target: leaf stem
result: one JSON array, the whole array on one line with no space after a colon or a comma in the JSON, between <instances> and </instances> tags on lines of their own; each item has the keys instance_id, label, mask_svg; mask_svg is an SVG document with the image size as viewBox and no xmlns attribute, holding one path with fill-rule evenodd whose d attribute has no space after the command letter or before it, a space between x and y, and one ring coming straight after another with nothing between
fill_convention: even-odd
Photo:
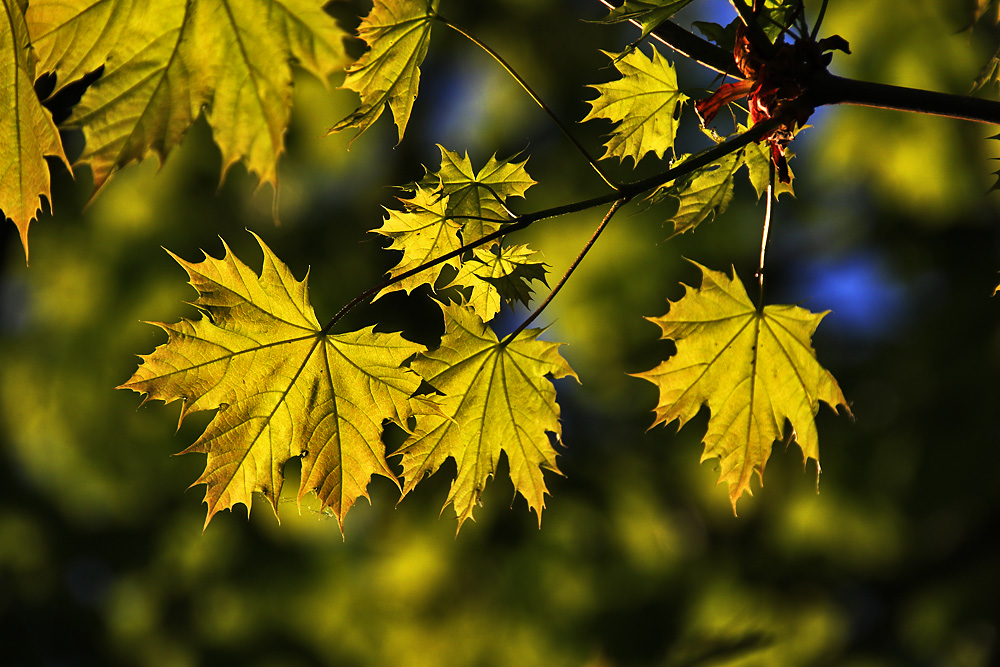
<instances>
[{"instance_id":1,"label":"leaf stem","mask_svg":"<svg viewBox=\"0 0 1000 667\"><path fill-rule=\"evenodd\" d=\"M630 200L622 197L614 202L586 244L555 286L551 290L546 298L514 331L504 338L500 345L506 345L515 338L539 316L554 298L584 258L620 207Z\"/></svg>"},{"instance_id":2,"label":"leaf stem","mask_svg":"<svg viewBox=\"0 0 1000 667\"><path fill-rule=\"evenodd\" d=\"M532 99L550 118L607 185L616 190L620 189L620 184L609 177L598 164L596 160L570 131L554 112L534 91L530 86L499 54L486 44L456 24L452 23L441 15L436 15L437 20L465 37L492 57L525 91Z\"/></svg>"},{"instance_id":3,"label":"leaf stem","mask_svg":"<svg viewBox=\"0 0 1000 667\"><path fill-rule=\"evenodd\" d=\"M338 311L320 331L320 335L326 335L339 320L360 303L377 294L383 289L482 245L501 238L507 234L522 230L539 221L581 211L611 203L620 199L627 202L642 193L688 174L766 136L783 122L783 117L779 114L726 141L711 147L660 174L632 183L622 185L618 191L591 198L521 215L500 229L384 281L360 293Z\"/></svg>"},{"instance_id":4,"label":"leaf stem","mask_svg":"<svg viewBox=\"0 0 1000 667\"><path fill-rule=\"evenodd\" d=\"M759 289L759 298L758 307L763 310L764 298L764 267L765 255L769 234L774 196L775 166L772 160L769 164L769 179L766 194L767 199L766 202L765 217L763 226L758 270L757 274Z\"/></svg>"}]
</instances>

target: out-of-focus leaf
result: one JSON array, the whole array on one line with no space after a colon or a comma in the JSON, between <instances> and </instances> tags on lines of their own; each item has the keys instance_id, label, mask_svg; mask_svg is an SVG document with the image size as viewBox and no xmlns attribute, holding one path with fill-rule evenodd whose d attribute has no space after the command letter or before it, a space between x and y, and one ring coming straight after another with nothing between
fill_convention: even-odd
<instances>
[{"instance_id":1,"label":"out-of-focus leaf","mask_svg":"<svg viewBox=\"0 0 1000 667\"><path fill-rule=\"evenodd\" d=\"M3 13L0 19L0 211L17 226L27 262L28 256L28 228L41 208L41 198L45 197L51 205L50 178L45 156L57 157L69 166L63 150L59 134L50 114L40 103L33 88L36 75L36 59L31 47L22 4L19 0L2 0Z\"/></svg>"},{"instance_id":2,"label":"out-of-focus leaf","mask_svg":"<svg viewBox=\"0 0 1000 667\"><path fill-rule=\"evenodd\" d=\"M791 438L801 446L805 461L815 459L819 475L819 447L814 418L821 401L851 414L835 378L817 362L810 339L825 313L815 314L794 305L770 305L760 311L752 304L740 279L699 266L704 277L698 289L687 287L683 298L671 303L667 315L649 319L661 327L663 338L673 340L678 352L655 368L635 375L656 384L660 392L654 425L678 420L679 428L696 415L704 404L711 410L701 461L718 457L721 469L720 482L727 482L734 514L737 502L744 492L752 493L749 482L755 471L761 480L773 443L784 438L786 420L791 424Z\"/></svg>"},{"instance_id":3,"label":"out-of-focus leaf","mask_svg":"<svg viewBox=\"0 0 1000 667\"><path fill-rule=\"evenodd\" d=\"M288 123L292 86L292 60L324 80L344 64L343 33L316 0L161 0L149 5L127 0L35 0L29 5L29 29L41 57L40 72L56 72L60 87L103 64L103 74L85 93L66 124L82 127L87 145L78 161L91 165L97 189L118 169L153 152L161 162L204 108L223 157L223 174L241 159L262 183L277 184L276 161L284 149L283 136Z\"/></svg>"}]
</instances>

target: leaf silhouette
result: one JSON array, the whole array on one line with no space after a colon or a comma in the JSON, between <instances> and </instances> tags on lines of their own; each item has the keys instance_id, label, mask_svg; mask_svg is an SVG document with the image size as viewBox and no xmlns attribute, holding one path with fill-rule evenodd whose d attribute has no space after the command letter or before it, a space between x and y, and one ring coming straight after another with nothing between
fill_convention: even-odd
<instances>
[{"instance_id":1,"label":"leaf silhouette","mask_svg":"<svg viewBox=\"0 0 1000 667\"><path fill-rule=\"evenodd\" d=\"M203 315L199 320L184 319L175 324L153 323L168 332L168 341L145 357L133 376L121 386L147 395L145 400L182 401L181 419L198 410L219 410L199 439L182 453L207 453L206 469L194 484L207 484L205 499L208 508L206 526L217 512L242 502L249 510L253 491L261 492L276 510L286 462L294 456L303 459L299 499L314 491L342 526L344 516L359 497L367 497L367 485L375 473L397 481L386 461L381 437L384 419L404 426L413 412L411 396L420 384L420 377L400 364L425 348L394 333L376 333L372 328L336 335L324 335L309 302L306 279L297 282L287 268L258 237L265 259L259 276L228 250L222 260L207 256L203 262L191 263L175 257L200 295L193 303Z\"/></svg>"},{"instance_id":2,"label":"leaf silhouette","mask_svg":"<svg viewBox=\"0 0 1000 667\"><path fill-rule=\"evenodd\" d=\"M441 165L437 172L428 173L420 183L429 188L440 187L443 194L449 197L448 214L452 216L469 216L458 220L462 227L461 235L464 243L471 243L499 229L502 223L511 219L505 204L509 197L525 197L526 190L536 183L528 174L525 168L527 159L517 162L510 160L498 160L495 155L477 172L472 165L467 153L462 156L439 145L441 153Z\"/></svg>"},{"instance_id":3,"label":"leaf silhouette","mask_svg":"<svg viewBox=\"0 0 1000 667\"><path fill-rule=\"evenodd\" d=\"M617 123L607 142L604 158L615 156L622 160L629 156L636 163L650 151L662 158L666 151L672 149L677 131L677 112L687 97L679 91L674 67L660 55L654 46L652 59L647 58L641 51L635 50L614 64L623 77L618 80L590 86L600 93L598 98L589 102L592 108L582 122L597 118L604 118ZM612 53L604 53L613 58Z\"/></svg>"},{"instance_id":4,"label":"leaf silhouette","mask_svg":"<svg viewBox=\"0 0 1000 667\"><path fill-rule=\"evenodd\" d=\"M223 157L223 174L241 159L261 183L277 184L276 161L283 151L291 101L293 60L323 80L344 65L343 33L317 0L159 0L149 7L129 0L33 0L29 13L32 37L42 59L40 71L56 72L60 86L103 64L103 74L85 93L66 124L82 127L87 144L79 161L91 165L98 190L116 170L153 152L161 162L204 108Z\"/></svg>"},{"instance_id":5,"label":"leaf silhouette","mask_svg":"<svg viewBox=\"0 0 1000 667\"><path fill-rule=\"evenodd\" d=\"M41 208L41 197L45 197L51 205L50 178L45 156L58 157L69 167L57 129L48 111L42 106L35 93L33 86L36 75L36 58L31 48L22 2L18 0L2 0L3 16L0 20L0 211L17 226L27 261L28 257L28 228Z\"/></svg>"},{"instance_id":6,"label":"leaf silhouette","mask_svg":"<svg viewBox=\"0 0 1000 667\"><path fill-rule=\"evenodd\" d=\"M733 510L744 491L752 494L749 484L754 471L761 480L773 443L783 438L786 420L792 425L791 438L801 446L805 460L815 459L819 476L819 448L814 418L821 401L851 414L835 378L816 361L810 338L826 313L816 314L792 305L771 305L758 312L739 279L697 265L704 275L701 286L695 290L687 286L684 298L671 303L667 315L649 319L661 327L663 338L675 341L677 353L650 371L634 374L657 385L660 394L654 425L678 420L679 428L697 414L703 404L711 410L701 461L718 457L721 469L720 482L727 482Z\"/></svg>"},{"instance_id":7,"label":"leaf silhouette","mask_svg":"<svg viewBox=\"0 0 1000 667\"><path fill-rule=\"evenodd\" d=\"M552 383L545 378L577 377L558 352L559 344L536 340L542 329L525 330L507 344L500 343L494 333L471 309L461 305L442 305L446 327L439 349L417 355L411 367L441 394L437 399L438 409L417 414L415 430L394 455L400 455L404 472L404 495L426 476L434 473L449 456L457 462L457 474L445 503L454 505L459 527L470 518L488 479L494 474L501 451L506 453L515 490L523 495L540 520L546 489L542 469L558 472L556 454L547 433L560 437L559 409Z\"/></svg>"},{"instance_id":8,"label":"leaf silhouette","mask_svg":"<svg viewBox=\"0 0 1000 667\"><path fill-rule=\"evenodd\" d=\"M372 10L361 23L357 35L368 44L369 48L355 63L348 67L343 87L357 92L362 99L359 108L332 128L330 132L357 129L356 138L377 120L387 105L391 109L398 131L398 139L402 140L419 86L420 72L419 67L427 53L432 23L439 0L375 0Z\"/></svg>"}]
</instances>

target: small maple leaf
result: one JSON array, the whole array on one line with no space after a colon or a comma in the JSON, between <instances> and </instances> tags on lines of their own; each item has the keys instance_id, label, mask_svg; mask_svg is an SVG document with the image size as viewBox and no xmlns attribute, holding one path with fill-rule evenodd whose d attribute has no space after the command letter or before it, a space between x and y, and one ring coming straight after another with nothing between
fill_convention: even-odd
<instances>
[{"instance_id":1,"label":"small maple leaf","mask_svg":"<svg viewBox=\"0 0 1000 667\"><path fill-rule=\"evenodd\" d=\"M688 97L679 91L674 67L660 55L654 46L652 59L648 58L637 49L614 64L622 76L620 80L590 86L600 93L598 98L589 102L592 108L582 122L597 118L604 118L617 123L607 141L605 157L615 156L622 160L629 156L637 164L647 153L652 152L662 158L665 152L673 147L678 125L676 116L679 108ZM613 54L603 52L613 59Z\"/></svg>"},{"instance_id":2,"label":"small maple leaf","mask_svg":"<svg viewBox=\"0 0 1000 667\"><path fill-rule=\"evenodd\" d=\"M438 170L425 175L419 184L432 189L437 188L448 197L448 216L463 216L456 220L462 225L461 236L464 243L470 243L498 230L503 223L510 220L510 214L504 203L511 197L524 197L527 190L536 183L528 174L525 168L527 159L517 162L513 158L500 160L493 155L477 173L467 153L462 156L439 145L441 153L441 163Z\"/></svg>"},{"instance_id":3,"label":"small maple leaf","mask_svg":"<svg viewBox=\"0 0 1000 667\"><path fill-rule=\"evenodd\" d=\"M696 264L703 273L702 285L695 291L687 285L684 298L671 303L667 315L649 319L661 327L663 338L674 341L677 353L650 371L634 375L654 383L661 391L654 426L677 420L680 428L706 404L711 412L701 460L719 458L721 470L719 482L727 482L733 510L744 491L752 494L749 483L755 471L761 480L773 443L783 438L786 420L792 425L791 439L798 443L806 460L815 459L819 476L819 448L814 418L821 401L850 415L849 407L834 377L816 361L810 338L826 313L815 314L794 305L772 305L757 311L736 275L731 278Z\"/></svg>"},{"instance_id":4,"label":"small maple leaf","mask_svg":"<svg viewBox=\"0 0 1000 667\"><path fill-rule=\"evenodd\" d=\"M559 407L555 400L555 389L547 378L577 377L558 351L559 344L537 340L540 329L525 330L509 343L501 343L491 329L465 305L442 305L446 328L439 348L419 355L410 366L443 395L435 397L436 408L417 414L415 430L394 455L402 458L405 496L426 476L434 473L449 456L457 463L457 474L444 505L453 504L459 522L458 529L470 518L488 479L494 475L501 451L505 452L515 490L523 495L540 520L547 490L541 470L557 472L556 455L548 434L560 437Z\"/></svg>"},{"instance_id":5,"label":"small maple leaf","mask_svg":"<svg viewBox=\"0 0 1000 667\"><path fill-rule=\"evenodd\" d=\"M358 29L358 37L366 42L370 48L358 60L347 68L347 76L342 87L357 92L362 99L358 109L331 128L330 132L357 129L356 138L377 120L387 105L391 109L398 131L398 139L402 140L419 87L420 66L427 52L432 24L439 0L375 0L372 10L362 21Z\"/></svg>"},{"instance_id":6,"label":"small maple leaf","mask_svg":"<svg viewBox=\"0 0 1000 667\"><path fill-rule=\"evenodd\" d=\"M181 420L192 411L219 410L198 440L181 453L207 453L206 469L194 484L206 484L207 525L217 512L242 502L249 509L253 491L261 492L276 510L286 464L293 456L303 459L298 500L313 491L342 525L345 514L360 496L367 498L367 484L375 473L397 481L386 460L381 436L385 419L405 427L414 410L411 398L421 378L401 364L426 348L395 333L376 333L372 328L336 335L324 334L309 303L306 279L297 282L287 268L258 237L265 259L259 276L228 250L222 260L207 256L203 262L190 263L174 256L200 295L193 303L204 316L197 320L184 319L175 324L153 323L168 332L168 341L146 356L134 375L120 387L146 394L146 400L182 401Z\"/></svg>"},{"instance_id":7,"label":"small maple leaf","mask_svg":"<svg viewBox=\"0 0 1000 667\"><path fill-rule=\"evenodd\" d=\"M0 17L0 120L0 211L17 226L27 262L28 258L28 227L41 210L41 197L49 201L51 208L50 175L44 156L58 157L69 167L56 126L47 110L42 106L35 93L33 86L36 76L36 56L32 51L22 3L17 0L2 0L3 13Z\"/></svg>"},{"instance_id":8,"label":"small maple leaf","mask_svg":"<svg viewBox=\"0 0 1000 667\"><path fill-rule=\"evenodd\" d=\"M669 197L677 201L678 208L670 220L673 226L671 237L692 230L703 221L713 219L727 208L733 197L735 173L742 167L744 151L740 150L730 153L719 160L697 170L685 180L662 188L653 193L650 198L654 203Z\"/></svg>"},{"instance_id":9,"label":"small maple leaf","mask_svg":"<svg viewBox=\"0 0 1000 667\"><path fill-rule=\"evenodd\" d=\"M435 192L418 187L412 198L400 200L405 210L386 209L388 216L381 228L373 231L393 239L388 249L401 251L403 255L399 262L389 273L393 278L444 255L457 250L462 246L458 233L462 225L449 217L447 213L449 198L441 195L440 191ZM445 266L459 267L459 259L455 257L388 286L378 293L375 300L393 291L404 290L407 294L424 283L434 285Z\"/></svg>"}]
</instances>

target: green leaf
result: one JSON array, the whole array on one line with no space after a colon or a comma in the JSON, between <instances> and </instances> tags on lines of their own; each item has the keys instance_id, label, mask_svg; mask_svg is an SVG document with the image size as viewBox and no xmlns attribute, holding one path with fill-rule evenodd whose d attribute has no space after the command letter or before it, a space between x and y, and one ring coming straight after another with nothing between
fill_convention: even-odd
<instances>
[{"instance_id":1,"label":"green leaf","mask_svg":"<svg viewBox=\"0 0 1000 667\"><path fill-rule=\"evenodd\" d=\"M969 92L972 93L989 87L1000 86L1000 47L998 47L987 62L982 68L976 78Z\"/></svg>"},{"instance_id":2,"label":"green leaf","mask_svg":"<svg viewBox=\"0 0 1000 667\"><path fill-rule=\"evenodd\" d=\"M623 77L619 80L591 86L600 93L598 98L589 102L592 108L582 122L597 118L604 118L617 123L607 142L604 158L615 156L622 160L629 156L636 163L649 152L653 152L660 158L673 147L678 125L676 117L687 96L679 91L674 67L661 56L654 46L652 59L647 58L641 51L636 50L614 64Z\"/></svg>"},{"instance_id":3,"label":"green leaf","mask_svg":"<svg viewBox=\"0 0 1000 667\"><path fill-rule=\"evenodd\" d=\"M22 3L18 0L3 0L3 15L0 19L0 211L15 224L18 229L27 262L28 256L28 227L41 210L41 198L45 197L51 205L50 176L45 156L58 157L69 167L57 129L50 114L40 103L33 87L36 76L36 59L32 51Z\"/></svg>"},{"instance_id":4,"label":"green leaf","mask_svg":"<svg viewBox=\"0 0 1000 667\"><path fill-rule=\"evenodd\" d=\"M41 71L56 72L61 85L103 64L104 74L86 91L66 125L82 127L87 145L79 161L91 165L97 189L117 170L154 152L161 162L178 142L204 108L223 158L223 174L239 160L264 183L277 184L276 161L284 149L283 136L288 123L292 89L292 60L324 80L344 64L343 33L317 0L159 0L149 7L130 0L33 0L29 14L33 37L42 57Z\"/></svg>"},{"instance_id":5,"label":"green leaf","mask_svg":"<svg viewBox=\"0 0 1000 667\"><path fill-rule=\"evenodd\" d=\"M758 201L766 192L770 181L771 155L770 146L765 142L749 144L744 150L744 162L747 166L749 179L754 187L758 195ZM775 178L775 198L785 193L794 196L792 182L784 183ZM789 166L789 177L794 180L794 174ZM746 131L744 127L740 126L740 131ZM790 159L791 154L786 152L786 156Z\"/></svg>"},{"instance_id":6,"label":"green leaf","mask_svg":"<svg viewBox=\"0 0 1000 667\"><path fill-rule=\"evenodd\" d=\"M636 21L641 25L642 29L640 40L644 38L661 23L668 19L693 0L627 0L623 5L612 10L607 17L594 22L604 24L615 24L628 21Z\"/></svg>"},{"instance_id":7,"label":"green leaf","mask_svg":"<svg viewBox=\"0 0 1000 667\"><path fill-rule=\"evenodd\" d=\"M200 295L194 302L203 317L174 324L153 323L168 332L168 341L143 359L135 374L121 386L147 395L147 400L182 401L181 419L195 411L218 410L200 438L182 453L207 453L206 470L194 484L206 484L207 524L217 512L241 503L250 508L253 491L262 493L276 510L286 463L295 456L302 459L299 499L314 491L341 524L346 513L359 497L367 497L367 485L375 473L396 480L386 461L381 436L385 419L404 427L414 411L411 396L421 383L418 375L400 365L425 348L394 333L375 333L372 328L346 334L324 335L309 302L306 280L299 281L258 237L265 258L260 276L228 251L221 260L208 256L202 262L190 263L175 257Z\"/></svg>"},{"instance_id":8,"label":"green leaf","mask_svg":"<svg viewBox=\"0 0 1000 667\"><path fill-rule=\"evenodd\" d=\"M390 277L396 277L442 255L458 250L462 245L458 234L462 224L449 218L447 211L449 198L438 191L431 191L418 187L414 196L410 199L400 200L405 210L386 209L388 216L381 228L374 231L393 239L388 249L401 251L403 255L400 261L390 272ZM457 269L459 265L459 258L455 257L384 288L374 299L394 291L403 290L408 294L414 289L425 283L433 286L445 266L451 266Z\"/></svg>"},{"instance_id":9,"label":"green leaf","mask_svg":"<svg viewBox=\"0 0 1000 667\"><path fill-rule=\"evenodd\" d=\"M699 266L703 274L702 285L695 291L687 285L684 298L671 303L667 315L649 319L661 327L663 338L675 341L676 354L652 370L634 375L656 384L660 393L654 425L677 420L680 428L705 405L711 410L701 461L718 457L721 469L720 482L727 482L733 510L744 491L752 494L749 483L754 472L761 480L773 443L784 438L786 419L791 425L791 439L799 444L806 460L815 459L819 476L818 438L814 419L821 401L851 414L835 378L817 362L810 340L825 313L815 314L794 305L771 305L758 312L739 279Z\"/></svg>"},{"instance_id":10,"label":"green leaf","mask_svg":"<svg viewBox=\"0 0 1000 667\"><path fill-rule=\"evenodd\" d=\"M416 427L396 455L402 458L405 496L426 476L434 473L449 456L456 461L457 473L445 504L453 504L460 526L470 518L488 479L494 475L501 451L505 452L515 490L523 495L540 520L546 489L542 469L558 472L556 454L548 434L560 438L559 408L552 383L545 376L557 378L576 375L558 352L559 344L536 340L542 329L525 330L508 344L501 344L491 329L470 308L460 305L443 305L445 331L439 349L418 355L411 367L443 395L436 397L439 410L416 415Z\"/></svg>"},{"instance_id":11,"label":"green leaf","mask_svg":"<svg viewBox=\"0 0 1000 667\"><path fill-rule=\"evenodd\" d=\"M490 248L476 248L471 259L462 263L456 276L449 285L469 288L468 304L480 318L487 322L497 315L504 301L512 305L515 300L527 305L532 295L531 281L537 280L545 284L546 268L542 260L534 258L539 254L524 245L501 247L496 243Z\"/></svg>"},{"instance_id":12,"label":"green leaf","mask_svg":"<svg viewBox=\"0 0 1000 667\"><path fill-rule=\"evenodd\" d=\"M442 193L449 197L448 214L452 216L472 216L472 218L457 220L462 226L461 236L465 243L470 243L500 229L502 223L511 220L505 202L511 197L524 197L527 190L536 183L528 174L525 168L527 159L517 162L510 160L498 160L495 155L477 172L473 167L467 153L462 156L439 145L441 153L441 163L438 171L426 174L419 184L432 189L440 186Z\"/></svg>"},{"instance_id":13,"label":"green leaf","mask_svg":"<svg viewBox=\"0 0 1000 667\"><path fill-rule=\"evenodd\" d=\"M378 119L386 106L390 108L398 129L398 139L402 140L418 92L420 75L419 67L427 52L432 24L439 0L375 0L373 8L358 28L358 36L368 44L369 48L358 61L348 67L343 88L357 92L362 99L359 108L334 126L330 132L357 129L356 138Z\"/></svg>"},{"instance_id":14,"label":"green leaf","mask_svg":"<svg viewBox=\"0 0 1000 667\"><path fill-rule=\"evenodd\" d=\"M652 201L657 202L667 198L676 200L678 208L669 221L674 225L671 237L692 230L703 221L713 219L727 208L733 197L735 175L742 165L743 150L737 150L712 163L696 170L684 181L659 190L650 197Z\"/></svg>"}]
</instances>

